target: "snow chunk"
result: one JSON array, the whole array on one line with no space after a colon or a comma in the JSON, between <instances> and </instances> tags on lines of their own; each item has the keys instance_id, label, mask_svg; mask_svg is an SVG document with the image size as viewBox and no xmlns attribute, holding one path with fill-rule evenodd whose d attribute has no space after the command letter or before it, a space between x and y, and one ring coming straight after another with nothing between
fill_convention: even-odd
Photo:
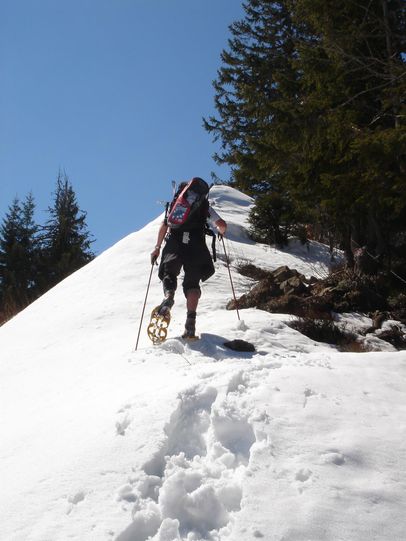
<instances>
[{"instance_id":1,"label":"snow chunk","mask_svg":"<svg viewBox=\"0 0 406 541\"><path fill-rule=\"evenodd\" d=\"M155 535L159 528L162 520L159 508L154 502L149 501L146 504L145 508L138 511L134 514L133 521L130 525L117 539L117 541L144 541L151 536Z\"/></svg>"},{"instance_id":2,"label":"snow chunk","mask_svg":"<svg viewBox=\"0 0 406 541\"><path fill-rule=\"evenodd\" d=\"M180 539L179 530L179 522L177 519L165 518L162 523L157 533L150 541L174 541Z\"/></svg>"},{"instance_id":3,"label":"snow chunk","mask_svg":"<svg viewBox=\"0 0 406 541\"><path fill-rule=\"evenodd\" d=\"M168 475L160 491L159 500L159 504L162 511L162 515L166 517L176 517L181 524L183 531L195 531L206 537L211 530L218 529L227 524L229 520L228 513L219 495L212 485L203 484L203 476L201 472L188 468L187 469L179 468L176 462L171 466L168 465Z\"/></svg>"}]
</instances>

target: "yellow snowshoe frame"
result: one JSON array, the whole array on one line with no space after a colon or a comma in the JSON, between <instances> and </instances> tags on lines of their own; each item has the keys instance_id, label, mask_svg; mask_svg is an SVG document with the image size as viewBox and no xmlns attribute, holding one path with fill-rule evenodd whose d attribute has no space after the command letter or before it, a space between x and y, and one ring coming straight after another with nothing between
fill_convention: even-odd
<instances>
[{"instance_id":1,"label":"yellow snowshoe frame","mask_svg":"<svg viewBox=\"0 0 406 541\"><path fill-rule=\"evenodd\" d=\"M159 310L160 306L156 306L152 311L151 315L151 319L147 329L148 336L154 345L162 343L166 339L167 335L168 327L171 319L170 312L164 315L159 314Z\"/></svg>"}]
</instances>

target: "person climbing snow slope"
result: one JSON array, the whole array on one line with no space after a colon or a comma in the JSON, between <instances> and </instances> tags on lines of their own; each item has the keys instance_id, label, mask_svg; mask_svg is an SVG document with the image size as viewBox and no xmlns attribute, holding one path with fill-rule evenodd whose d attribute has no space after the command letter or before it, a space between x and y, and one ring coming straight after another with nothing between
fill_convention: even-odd
<instances>
[{"instance_id":1,"label":"person climbing snow slope","mask_svg":"<svg viewBox=\"0 0 406 541\"><path fill-rule=\"evenodd\" d=\"M151 263L155 263L158 259L163 241L165 242L160 263L158 275L163 284L164 298L158 309L159 316L167 317L174 303L175 292L177 288L177 279L182 267L184 271L183 290L186 300L187 313L184 332L182 336L185 339L196 339L196 314L199 300L201 293L200 282L209 279L215 272L211 255L206 245L207 221L215 226L220 235L225 235L227 224L210 205L208 200L209 186L204 180L195 176L191 181L180 184L160 226L155 247L151 254Z\"/></svg>"}]
</instances>

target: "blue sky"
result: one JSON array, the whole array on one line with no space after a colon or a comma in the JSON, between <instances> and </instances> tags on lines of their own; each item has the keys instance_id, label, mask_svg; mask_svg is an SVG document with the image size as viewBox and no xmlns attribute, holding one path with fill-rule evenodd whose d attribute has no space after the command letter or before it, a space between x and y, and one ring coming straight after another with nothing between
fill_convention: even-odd
<instances>
[{"instance_id":1,"label":"blue sky","mask_svg":"<svg viewBox=\"0 0 406 541\"><path fill-rule=\"evenodd\" d=\"M42 224L47 217L45 210L50 205L59 168L65 170L76 192L80 207L88 212L87 223L96 240L93 248L98 254L129 233L138 229L162 211L156 201L170 199L172 179L184 180L196 175L210 180L211 170L227 180L229 172L227 167L218 167L211 158L217 147L202 126L202 118L215 113L212 82L221 63L220 54L227 44L229 24L243 17L242 1L236 0L0 0L0 61L2 82L0 88L0 219L16 195L22 199L32 190L37 204L37 221Z\"/></svg>"}]
</instances>

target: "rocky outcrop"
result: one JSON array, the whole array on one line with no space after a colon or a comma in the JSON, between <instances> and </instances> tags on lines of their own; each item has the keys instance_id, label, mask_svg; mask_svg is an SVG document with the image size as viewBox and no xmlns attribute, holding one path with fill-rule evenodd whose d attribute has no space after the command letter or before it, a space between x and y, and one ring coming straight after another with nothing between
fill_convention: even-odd
<instances>
[{"instance_id":1,"label":"rocky outcrop","mask_svg":"<svg viewBox=\"0 0 406 541\"><path fill-rule=\"evenodd\" d=\"M390 309L385 292L387 281L382 277L375 277L361 276L346 269L341 270L331 274L326 279L307 278L296 270L284 265L272 271L266 271L257 268L253 265L249 265L249 269L242 274L252 277L256 276L257 282L248 293L238 299L237 304L239 308L255 307L275 313L287 313L303 317L322 319L330 319L332 311L340 313L353 311L373 314L377 311L381 313ZM232 300L227 304L227 309L236 309L236 302Z\"/></svg>"},{"instance_id":2,"label":"rocky outcrop","mask_svg":"<svg viewBox=\"0 0 406 541\"><path fill-rule=\"evenodd\" d=\"M245 266L243 274L251 277L255 275L261 277L256 285L245 295L238 299L238 308L258 307L270 310L275 302L282 297L285 297L285 301L292 297L300 295L307 295L309 286L306 277L297 271L286 266L282 266L271 272L263 271L262 272L254 271L255 267L250 264L249 275ZM235 309L235 302L231 301L227 307L229 309Z\"/></svg>"},{"instance_id":3,"label":"rocky outcrop","mask_svg":"<svg viewBox=\"0 0 406 541\"><path fill-rule=\"evenodd\" d=\"M273 313L291 314L304 319L305 327L313 333L312 338L317 340L313 335L328 334L342 341L343 337L339 334L333 323L334 313L351 312L359 312L371 316L372 326L365 330L365 334L379 332L384 321L391 319L406 324L406 296L403 292L399 293L390 281L390 275L386 274L372 276L364 275L346 269L342 269L331 274L326 279L307 278L296 270L283 265L271 272L260 269L251 264L246 265L242 273L258 281L250 291L235 301L230 301L227 306L228 309L256 307ZM402 328L395 325L379 334L379 338L389 342L398 349L406 349L406 336ZM351 337L345 337L350 339L353 348L355 340ZM322 324L332 323L331 328ZM305 335L311 336L306 330Z\"/></svg>"}]
</instances>

